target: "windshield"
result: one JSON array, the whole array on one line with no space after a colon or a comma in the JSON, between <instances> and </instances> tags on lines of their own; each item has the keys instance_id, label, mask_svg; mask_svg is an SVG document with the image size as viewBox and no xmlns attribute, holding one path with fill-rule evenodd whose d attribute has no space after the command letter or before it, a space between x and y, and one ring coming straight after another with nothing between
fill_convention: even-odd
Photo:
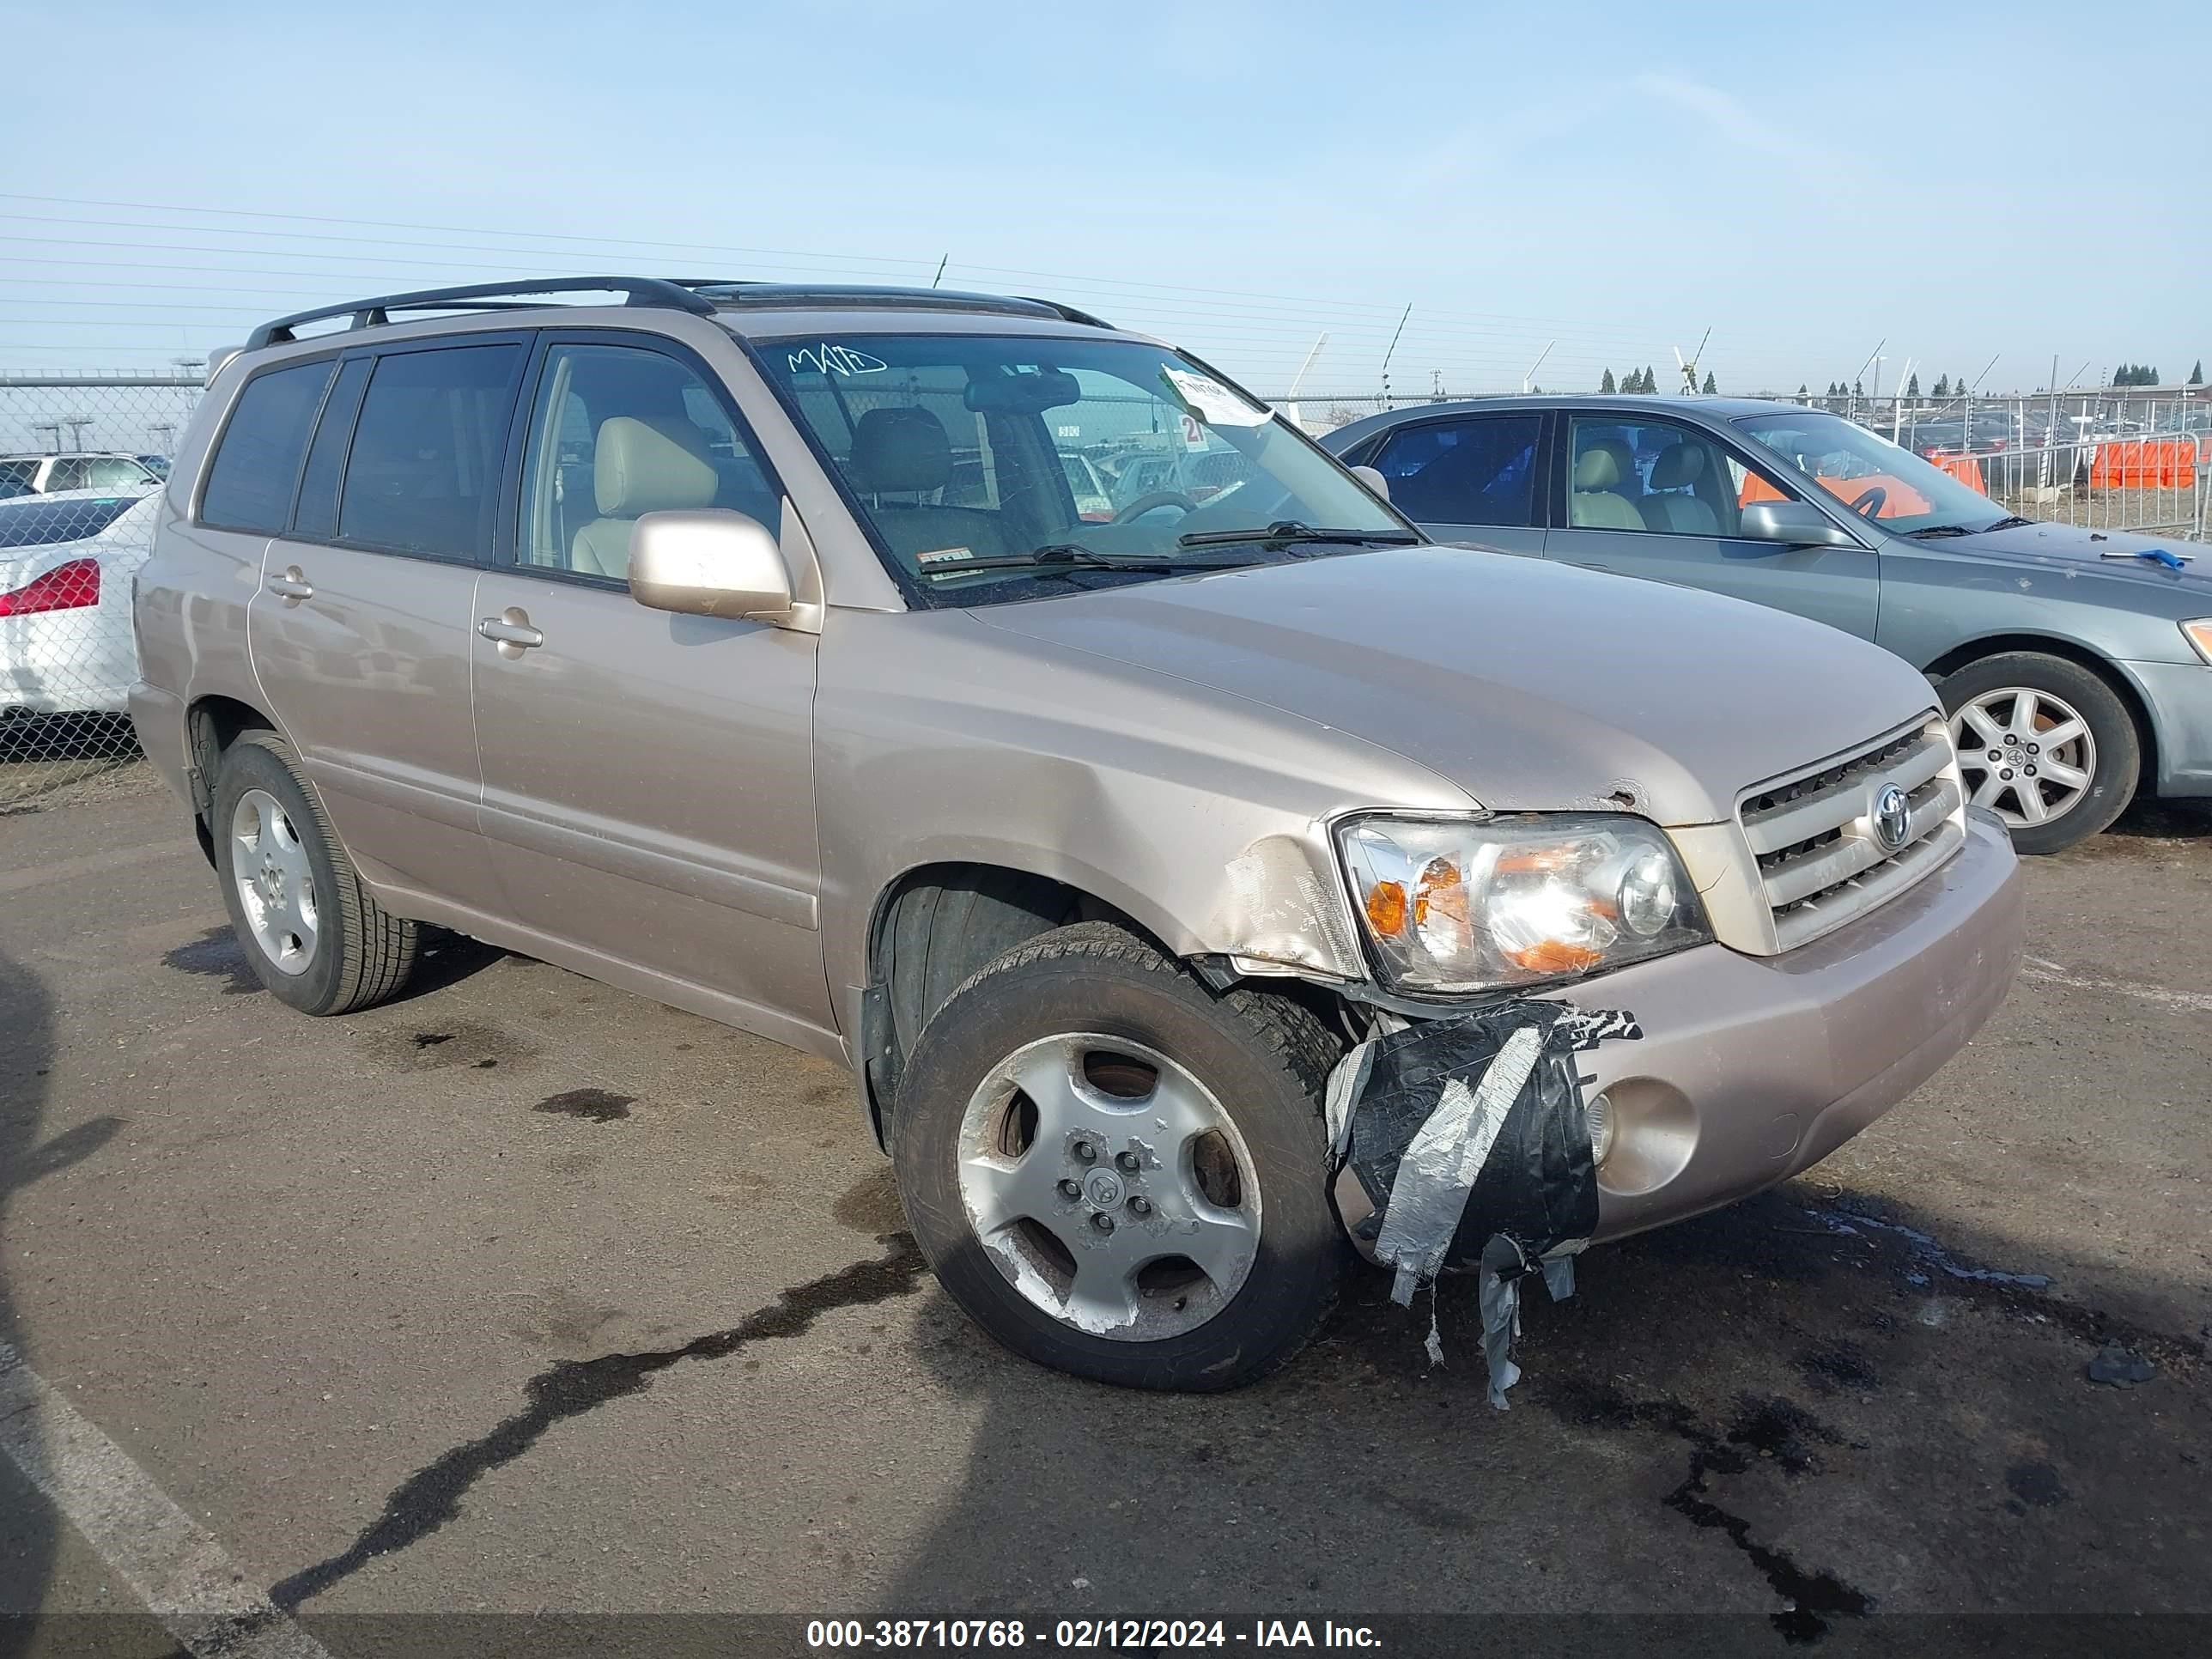
<instances>
[{"instance_id":1,"label":"windshield","mask_svg":"<svg viewBox=\"0 0 2212 1659\"><path fill-rule=\"evenodd\" d=\"M1884 528L1904 535L1934 529L1978 530L1991 526L2008 516L1978 489L1979 471L1968 465L1972 482L1945 471L1852 422L1816 410L1792 410L1741 417L1734 424L1801 471L1843 507L1879 521Z\"/></svg>"},{"instance_id":2,"label":"windshield","mask_svg":"<svg viewBox=\"0 0 2212 1659\"><path fill-rule=\"evenodd\" d=\"M1358 551L1362 535L1398 543L1414 538L1411 527L1270 411L1173 352L1137 342L940 334L909 337L856 336L762 342L765 365L908 586L927 603L967 605L1037 597L1206 567ZM1343 532L1328 542L1299 538L1305 529Z\"/></svg>"}]
</instances>

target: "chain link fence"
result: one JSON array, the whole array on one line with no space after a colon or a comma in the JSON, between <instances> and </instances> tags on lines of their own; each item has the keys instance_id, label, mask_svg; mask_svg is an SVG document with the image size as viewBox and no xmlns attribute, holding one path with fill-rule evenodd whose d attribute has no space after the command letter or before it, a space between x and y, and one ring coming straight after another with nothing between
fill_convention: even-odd
<instances>
[{"instance_id":1,"label":"chain link fence","mask_svg":"<svg viewBox=\"0 0 2212 1659\"><path fill-rule=\"evenodd\" d=\"M155 503L175 443L201 392L198 374L139 378L0 375L0 814L35 807L66 787L134 761L139 753L127 715L127 690L137 672L131 611L131 580L149 553Z\"/></svg>"}]
</instances>

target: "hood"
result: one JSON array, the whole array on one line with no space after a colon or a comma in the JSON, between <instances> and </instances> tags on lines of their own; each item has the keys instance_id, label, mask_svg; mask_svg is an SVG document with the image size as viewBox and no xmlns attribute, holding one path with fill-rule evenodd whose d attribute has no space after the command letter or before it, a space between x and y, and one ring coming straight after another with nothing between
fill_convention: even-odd
<instances>
[{"instance_id":1,"label":"hood","mask_svg":"<svg viewBox=\"0 0 2212 1659\"><path fill-rule=\"evenodd\" d=\"M2037 522L1910 544L1960 554L1993 556L2078 566L2086 563L2110 574L2135 574L2163 584L2179 583L2212 586L2212 545L2139 532ZM2147 561L2106 556L2147 548L2162 550L2190 561L2181 573Z\"/></svg>"},{"instance_id":2,"label":"hood","mask_svg":"<svg viewBox=\"0 0 2212 1659\"><path fill-rule=\"evenodd\" d=\"M1723 821L1747 786L1857 747L1933 707L1929 683L1899 659L1844 633L1770 609L1674 586L1467 548L1425 546L1353 554L980 609L976 620L1062 648L1087 651L1274 708L1391 750L1447 778L1494 811L1636 808L1667 825Z\"/></svg>"}]
</instances>

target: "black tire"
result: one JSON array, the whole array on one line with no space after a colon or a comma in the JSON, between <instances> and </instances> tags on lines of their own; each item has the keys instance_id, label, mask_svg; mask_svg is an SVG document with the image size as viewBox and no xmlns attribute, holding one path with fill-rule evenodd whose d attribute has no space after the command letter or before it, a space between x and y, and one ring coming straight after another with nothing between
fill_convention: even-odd
<instances>
[{"instance_id":1,"label":"black tire","mask_svg":"<svg viewBox=\"0 0 2212 1659\"><path fill-rule=\"evenodd\" d=\"M2013 844L2022 855L2046 854L2063 850L2103 831L2127 808L2137 788L2142 768L2141 738L2130 709L2112 686L2101 675L2069 659L2036 652L2007 652L1973 661L1942 679L1938 687L1947 714L1953 716L1975 699L2002 689L2021 688L2047 694L2072 706L2087 726L2095 750L2089 787L2063 812L2043 822L2014 823L2011 829ZM1976 775L1988 764L1986 754L1961 740L1961 762L1972 795Z\"/></svg>"},{"instance_id":2,"label":"black tire","mask_svg":"<svg viewBox=\"0 0 2212 1659\"><path fill-rule=\"evenodd\" d=\"M241 734L223 754L212 797L210 823L219 887L243 953L260 982L282 1001L306 1013L319 1016L349 1013L386 1000L403 988L416 960L420 933L416 922L385 914L365 890L286 743L273 732L252 731ZM314 952L301 972L284 972L271 960L248 923L232 861L239 845L230 829L240 799L255 787L276 799L313 869L319 923Z\"/></svg>"},{"instance_id":3,"label":"black tire","mask_svg":"<svg viewBox=\"0 0 2212 1659\"><path fill-rule=\"evenodd\" d=\"M1322 1090L1339 1047L1314 1013L1286 998L1241 988L1218 997L1152 946L1112 923L1085 922L1056 929L1011 950L963 984L925 1028L903 1075L890 1139L901 1194L916 1240L948 1293L989 1334L1012 1351L1053 1368L1116 1385L1206 1393L1246 1384L1285 1364L1310 1338L1333 1305L1347 1247L1326 1194ZM1121 1340L1081 1332L1024 1297L992 1261L968 1218L957 1175L958 1128L971 1099L993 1069L1029 1042L1075 1031L1127 1037L1186 1067L1224 1102L1251 1158L1263 1202L1256 1260L1227 1304L1194 1328L1153 1340Z\"/></svg>"}]
</instances>

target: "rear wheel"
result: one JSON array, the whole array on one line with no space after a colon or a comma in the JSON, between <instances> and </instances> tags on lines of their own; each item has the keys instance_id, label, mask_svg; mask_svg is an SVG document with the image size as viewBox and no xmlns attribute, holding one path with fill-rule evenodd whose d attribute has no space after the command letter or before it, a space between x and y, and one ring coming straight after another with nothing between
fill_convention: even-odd
<instances>
[{"instance_id":1,"label":"rear wheel","mask_svg":"<svg viewBox=\"0 0 2212 1659\"><path fill-rule=\"evenodd\" d=\"M1085 923L1055 930L1007 952L958 989L925 1028L902 1079L890 1139L902 1195L916 1238L949 1292L989 1334L1019 1353L1063 1370L1127 1386L1212 1391L1247 1382L1285 1362L1310 1336L1333 1303L1344 1246L1325 1194L1322 1087L1335 1048L1318 1019L1296 1002L1243 990L1217 998L1155 949L1111 923Z\"/></svg>"},{"instance_id":2,"label":"rear wheel","mask_svg":"<svg viewBox=\"0 0 2212 1659\"><path fill-rule=\"evenodd\" d=\"M346 1013L386 1000L401 988L415 962L419 939L416 923L385 914L370 897L301 776L289 745L273 733L249 731L223 752L210 814L218 878L234 930L257 978L278 999L303 1012L319 1015Z\"/></svg>"},{"instance_id":3,"label":"rear wheel","mask_svg":"<svg viewBox=\"0 0 2212 1659\"><path fill-rule=\"evenodd\" d=\"M2101 831L2117 818L2135 793L2142 763L2140 740L2130 711L2112 688L2097 673L2071 660L2039 653L2017 652L1993 656L1968 665L1940 683L1970 802L1995 811L2009 827L2015 846L2023 854L2057 853Z\"/></svg>"}]
</instances>

